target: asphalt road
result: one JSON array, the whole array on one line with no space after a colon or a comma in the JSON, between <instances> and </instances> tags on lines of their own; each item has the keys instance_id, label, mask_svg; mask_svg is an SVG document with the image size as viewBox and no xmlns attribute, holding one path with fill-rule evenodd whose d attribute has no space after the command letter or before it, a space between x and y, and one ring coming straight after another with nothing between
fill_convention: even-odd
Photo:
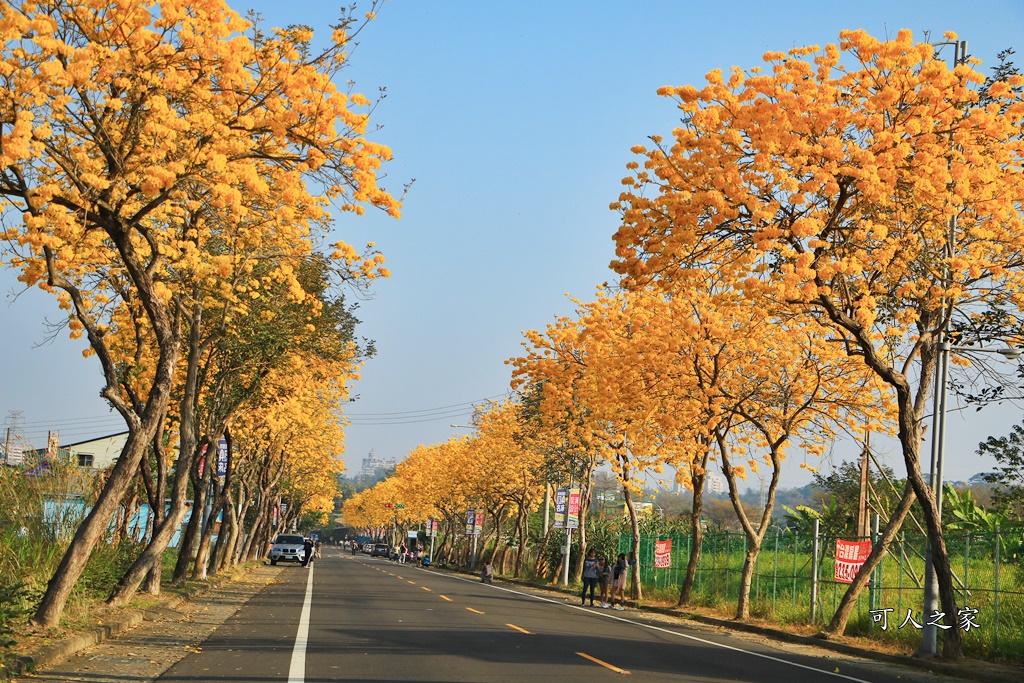
<instances>
[{"instance_id":1,"label":"asphalt road","mask_svg":"<svg viewBox=\"0 0 1024 683\"><path fill-rule=\"evenodd\" d=\"M201 681L319 683L342 681L446 682L545 681L606 681L628 676L641 681L783 681L818 682L867 681L887 683L940 679L925 673L832 654L809 648L782 646L709 629L690 628L671 620L646 617L637 612L581 607L576 601L525 592L502 584L485 585L466 577L420 569L327 547L311 569L286 566L276 582L255 595L204 642L162 674L159 682Z\"/></svg>"}]
</instances>

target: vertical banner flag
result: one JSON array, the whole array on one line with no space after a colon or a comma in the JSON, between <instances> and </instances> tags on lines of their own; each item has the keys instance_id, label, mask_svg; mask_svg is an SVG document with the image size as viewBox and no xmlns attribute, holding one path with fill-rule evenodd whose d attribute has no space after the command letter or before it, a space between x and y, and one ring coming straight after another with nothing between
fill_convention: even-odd
<instances>
[{"instance_id":1,"label":"vertical banner flag","mask_svg":"<svg viewBox=\"0 0 1024 683\"><path fill-rule=\"evenodd\" d=\"M671 549L672 539L658 540L655 544L654 568L669 568L671 564Z\"/></svg>"},{"instance_id":2,"label":"vertical banner flag","mask_svg":"<svg viewBox=\"0 0 1024 683\"><path fill-rule=\"evenodd\" d=\"M429 532L429 536L436 537L438 526L438 520L430 517L428 526Z\"/></svg>"},{"instance_id":3,"label":"vertical banner flag","mask_svg":"<svg viewBox=\"0 0 1024 683\"><path fill-rule=\"evenodd\" d=\"M565 527L569 529L577 529L579 525L580 497L581 493L579 488L571 488L568 493L568 498L566 520Z\"/></svg>"},{"instance_id":4,"label":"vertical banner flag","mask_svg":"<svg viewBox=\"0 0 1024 683\"><path fill-rule=\"evenodd\" d=\"M555 501L555 511L554 528L564 528L565 524L565 518L567 506L567 490L563 488L558 488L556 492Z\"/></svg>"},{"instance_id":5,"label":"vertical banner flag","mask_svg":"<svg viewBox=\"0 0 1024 683\"><path fill-rule=\"evenodd\" d=\"M474 533L476 535L481 535L483 526L483 518L484 514L482 510L478 510L475 512Z\"/></svg>"},{"instance_id":6,"label":"vertical banner flag","mask_svg":"<svg viewBox=\"0 0 1024 683\"><path fill-rule=\"evenodd\" d=\"M836 538L836 547L834 581L851 584L872 550L872 543L868 541L847 541Z\"/></svg>"},{"instance_id":7,"label":"vertical banner flag","mask_svg":"<svg viewBox=\"0 0 1024 683\"><path fill-rule=\"evenodd\" d=\"M476 515L475 510L471 509L467 512L466 523L466 535L473 535L475 529L475 525Z\"/></svg>"},{"instance_id":8,"label":"vertical banner flag","mask_svg":"<svg viewBox=\"0 0 1024 683\"><path fill-rule=\"evenodd\" d=\"M228 447L226 439L220 439L218 446L217 475L219 477L223 477L227 475L228 457Z\"/></svg>"}]
</instances>

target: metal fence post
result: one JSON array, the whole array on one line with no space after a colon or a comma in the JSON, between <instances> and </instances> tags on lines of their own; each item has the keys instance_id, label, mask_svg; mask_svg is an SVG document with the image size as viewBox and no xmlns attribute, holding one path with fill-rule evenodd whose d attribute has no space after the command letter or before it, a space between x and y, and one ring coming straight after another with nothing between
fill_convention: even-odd
<instances>
[{"instance_id":1,"label":"metal fence post","mask_svg":"<svg viewBox=\"0 0 1024 683\"><path fill-rule=\"evenodd\" d=\"M772 610L773 616L776 611L778 568L779 537L780 533L779 527L776 527L775 542L773 568L773 581L772 604Z\"/></svg>"},{"instance_id":2,"label":"metal fence post","mask_svg":"<svg viewBox=\"0 0 1024 683\"><path fill-rule=\"evenodd\" d=\"M791 544L793 563L792 575L791 608L795 610L796 606L797 586L797 573L798 569L797 562L798 532L794 531L792 545Z\"/></svg>"},{"instance_id":3,"label":"metal fence post","mask_svg":"<svg viewBox=\"0 0 1024 683\"><path fill-rule=\"evenodd\" d=\"M994 587L993 641L993 650L998 651L999 624L1000 568L1001 555L1000 553L1001 539L998 521L994 526L995 540Z\"/></svg>"},{"instance_id":4,"label":"metal fence post","mask_svg":"<svg viewBox=\"0 0 1024 683\"><path fill-rule=\"evenodd\" d=\"M968 606L969 594L970 559L971 531L967 529L965 536L964 570L963 585L963 606L966 610Z\"/></svg>"},{"instance_id":5,"label":"metal fence post","mask_svg":"<svg viewBox=\"0 0 1024 683\"><path fill-rule=\"evenodd\" d=\"M820 520L816 518L814 521L813 534L811 580L811 601L810 620L812 624L816 623L817 617L818 587L818 570L819 554L820 550L819 543Z\"/></svg>"}]
</instances>

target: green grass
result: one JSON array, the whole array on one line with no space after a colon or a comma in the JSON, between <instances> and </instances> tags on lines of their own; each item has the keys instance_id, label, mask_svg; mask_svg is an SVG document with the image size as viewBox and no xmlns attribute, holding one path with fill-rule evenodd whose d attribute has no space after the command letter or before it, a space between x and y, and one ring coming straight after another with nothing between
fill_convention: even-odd
<instances>
[{"instance_id":1,"label":"green grass","mask_svg":"<svg viewBox=\"0 0 1024 683\"><path fill-rule=\"evenodd\" d=\"M1006 546L1014 547L1012 532L1005 535L997 553L995 538L989 535L948 532L947 541L957 582L958 607L979 610L973 621L979 626L962 632L966 655L982 659L1024 662L1024 567ZM909 608L915 621L923 624L923 590L918 586L924 574L923 538L908 536L904 543L894 543L876 574L875 589L861 593L845 632L849 635L873 638L905 651L917 650L922 632L909 623L901 629ZM789 534L769 534L765 539L752 582L750 594L752 616L782 624L811 624L811 552L809 540ZM692 605L727 612L735 610L745 549L743 534L709 534L705 541L693 593ZM643 538L640 555L645 597L674 603L685 572L689 549L687 537L674 537L671 568L653 568L653 538ZM819 597L816 623L823 624L830 620L848 586L833 581L835 539L822 540L819 570ZM887 628L882 630L872 617L871 609L890 609ZM630 539L624 538L620 550L628 549Z\"/></svg>"}]
</instances>

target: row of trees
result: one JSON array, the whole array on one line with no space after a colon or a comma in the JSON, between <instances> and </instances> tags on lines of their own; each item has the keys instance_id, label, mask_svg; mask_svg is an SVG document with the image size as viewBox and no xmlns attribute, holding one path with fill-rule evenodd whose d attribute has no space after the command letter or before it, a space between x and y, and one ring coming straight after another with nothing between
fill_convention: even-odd
<instances>
[{"instance_id":1,"label":"row of trees","mask_svg":"<svg viewBox=\"0 0 1024 683\"><path fill-rule=\"evenodd\" d=\"M805 467L842 432L858 439L871 430L897 437L903 456L905 486L867 563L848 592L827 630L842 633L856 597L914 506L929 536L943 613L956 614L951 572L935 495L922 475L921 448L939 344L952 337L961 345L1019 341L1024 259L1021 79L1004 65L988 83L968 62L950 67L906 30L887 42L853 30L841 33L839 44L765 54L765 67L709 73L705 87L663 87L659 92L677 105L681 121L668 137L651 136L652 146L637 146L623 192L611 208L621 214L612 269L621 277L617 287L601 287L593 302L576 301L578 313L527 335L526 354L513 360L513 385L521 394L518 448L528 447L533 482L574 480L586 487L596 464L605 462L621 484L637 546L640 529L633 503L643 474L672 468L694 495L691 530L695 542L679 603L688 602L701 544L700 510L705 474L712 466L722 470L748 544L736 617L748 617L750 579L773 511L774 497L787 454L796 448ZM407 485L420 488L419 515L448 515L497 483L484 476L480 489L451 488L464 477L474 479L487 460L477 448L487 438L482 424L479 436L419 450L410 458L450 463L442 453L462 453L459 467L399 472L379 490ZM739 501L738 485L748 471L762 472L769 481L765 507L752 517ZM352 503L359 524L372 519L377 492L368 492ZM944 656L962 657L959 630L945 629ZM440 479L441 490L422 484Z\"/></svg>"},{"instance_id":2,"label":"row of trees","mask_svg":"<svg viewBox=\"0 0 1024 683\"><path fill-rule=\"evenodd\" d=\"M185 535L175 574L180 579L195 555L198 574L262 551L278 494L295 503L290 510L330 508L342 444L340 409L366 349L355 344L353 311L343 296L388 273L372 244L361 250L341 241L331 246L332 206L357 215L370 205L398 216L400 203L378 184L379 169L391 151L367 139L369 100L337 89L333 82L346 63L346 49L364 21L345 13L322 50L314 48L310 28L265 29L254 16L244 20L221 0L120 0L100 3L84 0L0 3L0 183L8 266L20 269L20 281L54 293L67 313L70 335L85 338L103 373L102 397L125 419L128 441L49 583L32 621L41 626L54 626L93 549L133 484L141 480L156 519L148 543L110 597L115 605L130 599L148 574L148 591L158 591L161 557L184 516L189 490L199 511L209 490L226 522L210 565L210 529L200 530L196 513ZM225 437L232 457L222 481L205 457Z\"/></svg>"}]
</instances>

